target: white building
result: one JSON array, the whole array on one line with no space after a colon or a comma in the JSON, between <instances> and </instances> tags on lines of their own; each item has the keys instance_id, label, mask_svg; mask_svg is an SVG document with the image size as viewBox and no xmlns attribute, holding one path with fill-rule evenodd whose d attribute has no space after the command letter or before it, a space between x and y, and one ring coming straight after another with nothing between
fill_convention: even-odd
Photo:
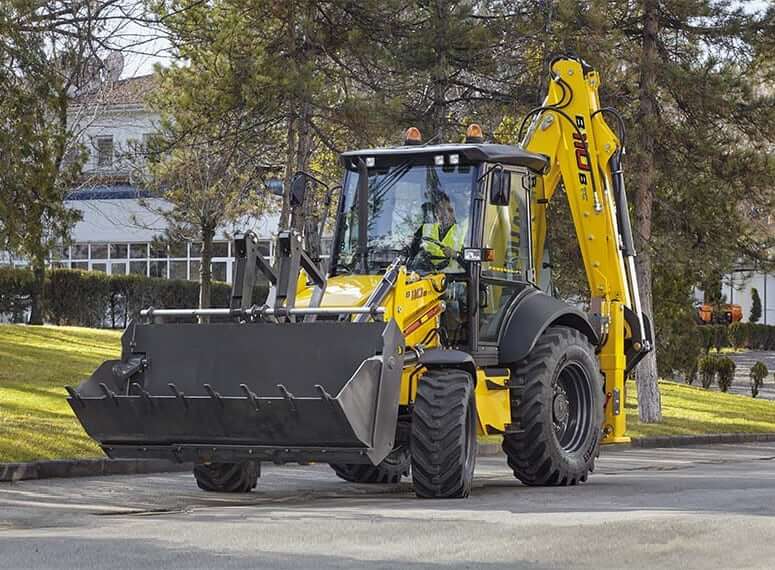
<instances>
[{"instance_id":1,"label":"white building","mask_svg":"<svg viewBox=\"0 0 775 570\"><path fill-rule=\"evenodd\" d=\"M749 322L752 304L752 289L756 289L760 298L762 307L762 313L758 323L762 324L775 325L775 274L771 274L747 269L741 269L725 276L722 282L722 295L726 297L726 302L740 305L742 310L744 322Z\"/></svg>"},{"instance_id":2,"label":"white building","mask_svg":"<svg viewBox=\"0 0 775 570\"><path fill-rule=\"evenodd\" d=\"M159 115L149 111L144 102L155 85L154 75L148 75L117 81L90 94L76 98L70 110L70 120L89 155L83 170L83 183L69 194L66 200L67 206L80 211L83 217L72 230L72 245L52 253L51 266L121 274L132 273L154 277L199 280L201 244L195 242L163 245L156 238L164 234L165 221L158 213L166 204L134 184L127 161L121 159L122 154L142 144L157 130ZM260 236L263 254L271 256L279 215L271 215L256 219L251 219L237 228L220 228L216 235L213 250L212 270L214 279L230 283L232 274L231 246L227 231L252 229ZM6 255L0 261L20 266L26 265L26 261Z\"/></svg>"}]
</instances>

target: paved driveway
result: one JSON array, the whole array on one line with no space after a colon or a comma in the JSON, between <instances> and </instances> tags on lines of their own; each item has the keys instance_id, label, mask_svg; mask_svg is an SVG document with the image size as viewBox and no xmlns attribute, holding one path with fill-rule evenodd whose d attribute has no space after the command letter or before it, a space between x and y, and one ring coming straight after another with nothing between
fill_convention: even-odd
<instances>
[{"instance_id":1,"label":"paved driveway","mask_svg":"<svg viewBox=\"0 0 775 570\"><path fill-rule=\"evenodd\" d=\"M729 390L732 393L751 396L749 371L751 367L758 361L762 361L768 368L769 374L760 388L759 394L756 398L775 400L775 368L775 352L767 351L746 351L742 352L725 354L735 361L736 365L734 381Z\"/></svg>"},{"instance_id":2,"label":"paved driveway","mask_svg":"<svg viewBox=\"0 0 775 570\"><path fill-rule=\"evenodd\" d=\"M480 458L474 492L470 500L415 500L409 483L384 487L349 484L338 480L326 466L267 467L256 491L243 497L200 493L189 474L49 480L0 484L0 567L97 568L156 568L161 566L188 568L558 568L579 567L610 568L773 568L775 549L775 443L674 449L606 449L589 483L573 488L527 488L514 480L501 457Z\"/></svg>"}]
</instances>

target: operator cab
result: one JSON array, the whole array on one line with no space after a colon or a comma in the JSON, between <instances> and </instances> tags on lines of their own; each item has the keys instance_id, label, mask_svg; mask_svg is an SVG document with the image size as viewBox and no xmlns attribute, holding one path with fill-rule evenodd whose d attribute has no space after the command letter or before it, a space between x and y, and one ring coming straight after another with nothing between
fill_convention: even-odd
<instances>
[{"instance_id":1,"label":"operator cab","mask_svg":"<svg viewBox=\"0 0 775 570\"><path fill-rule=\"evenodd\" d=\"M476 354L495 350L501 323L513 301L526 287L535 285L530 225L530 193L537 175L547 167L546 157L524 151L521 147L481 142L481 130L473 132L471 127L465 144L421 145L418 131L410 128L407 133L416 137L401 147L360 150L343 153L341 158L345 173L330 275L363 274L381 274L398 255L403 256L408 270L422 274L444 272L447 278L446 309L442 324L447 334L447 344ZM360 197L364 188L367 199Z\"/></svg>"}]
</instances>

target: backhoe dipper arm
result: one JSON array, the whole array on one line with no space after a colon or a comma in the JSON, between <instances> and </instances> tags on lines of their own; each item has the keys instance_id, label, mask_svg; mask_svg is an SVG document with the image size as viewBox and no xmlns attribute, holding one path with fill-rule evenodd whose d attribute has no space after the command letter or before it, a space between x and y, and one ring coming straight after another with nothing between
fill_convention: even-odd
<instances>
[{"instance_id":1,"label":"backhoe dipper arm","mask_svg":"<svg viewBox=\"0 0 775 570\"><path fill-rule=\"evenodd\" d=\"M634 261L635 255L621 167L623 144L604 119L604 114L616 114L610 109L601 109L598 95L599 75L585 63L575 58L563 57L552 60L548 94L542 106L530 112L526 120L532 121L521 145L528 150L549 157L549 166L537 182L533 200L533 235L535 267L540 268L546 235L546 207L561 183L565 188L590 289L592 320L599 324L602 341L599 354L606 385L605 442L627 441L623 398L625 376L652 347L651 327L648 318L642 313Z\"/></svg>"}]
</instances>

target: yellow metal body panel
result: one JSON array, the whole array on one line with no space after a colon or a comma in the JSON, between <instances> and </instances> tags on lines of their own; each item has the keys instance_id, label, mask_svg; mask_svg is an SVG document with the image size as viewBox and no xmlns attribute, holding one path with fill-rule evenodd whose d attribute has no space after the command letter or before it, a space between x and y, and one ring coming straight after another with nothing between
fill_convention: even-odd
<instances>
[{"instance_id":1,"label":"yellow metal body panel","mask_svg":"<svg viewBox=\"0 0 775 570\"><path fill-rule=\"evenodd\" d=\"M386 308L385 320L394 319L404 334L407 348L421 344L426 349L439 347L439 337L431 332L440 327L440 317L444 309L442 297L445 291L445 277L442 273L420 276L415 273L408 273L403 267L392 291L382 303ZM482 370L477 370L475 395L479 420L479 434L502 433L511 421L509 389L488 389L487 380L496 385L506 386L509 376L486 376ZM329 278L321 306L359 306L364 304L371 292L379 282L382 277L371 275L348 275ZM400 405L407 405L415 399L418 380L426 369L411 365L404 368L401 382ZM300 278L296 306L307 306L313 289L306 285L306 278Z\"/></svg>"},{"instance_id":2,"label":"yellow metal body panel","mask_svg":"<svg viewBox=\"0 0 775 570\"><path fill-rule=\"evenodd\" d=\"M504 432L511 420L510 393L508 389L509 375L501 376L486 376L483 370L478 369L475 395L478 418L478 430L480 435L492 435ZM503 388L499 389L488 386L488 382L495 385Z\"/></svg>"},{"instance_id":3,"label":"yellow metal body panel","mask_svg":"<svg viewBox=\"0 0 775 570\"><path fill-rule=\"evenodd\" d=\"M624 374L625 364L624 341L630 331L624 324L623 306L631 307L623 256L619 246L609 158L620 148L620 141L604 120L598 96L599 76L593 71L585 73L578 61L563 59L554 64L553 71L572 90L572 98L555 77L551 82L544 106L559 106L561 110L544 110L534 120L524 142L526 150L549 156L550 167L538 181L532 204L532 226L535 267L541 267L546 233L546 202L552 198L561 182L564 188L572 216L591 294L599 302L603 319L605 340L600 353L601 369L605 377L606 404L604 443L625 441L624 392ZM620 405L617 414L613 404L615 395Z\"/></svg>"}]
</instances>

